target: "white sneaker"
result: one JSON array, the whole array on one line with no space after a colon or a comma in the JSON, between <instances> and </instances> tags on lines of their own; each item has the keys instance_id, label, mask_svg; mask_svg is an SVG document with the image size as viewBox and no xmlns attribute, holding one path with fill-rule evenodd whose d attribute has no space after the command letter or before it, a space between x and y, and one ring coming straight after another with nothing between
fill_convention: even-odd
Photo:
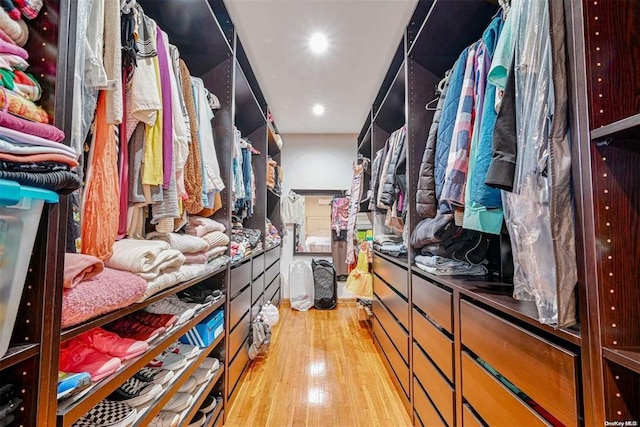
<instances>
[{"instance_id":1,"label":"white sneaker","mask_svg":"<svg viewBox=\"0 0 640 427\"><path fill-rule=\"evenodd\" d=\"M147 306L144 310L151 313L160 314L169 314L177 316L178 318L177 324L182 324L194 317L196 310L187 306L187 305L174 295L171 295L163 299L155 302Z\"/></svg>"},{"instance_id":2,"label":"white sneaker","mask_svg":"<svg viewBox=\"0 0 640 427\"><path fill-rule=\"evenodd\" d=\"M183 393L192 394L198 385L196 379L193 377L189 377L186 381L180 388L177 392Z\"/></svg>"},{"instance_id":3,"label":"white sneaker","mask_svg":"<svg viewBox=\"0 0 640 427\"><path fill-rule=\"evenodd\" d=\"M187 359L185 356L171 352L166 351L155 357L155 358L147 364L147 367L156 368L160 368L169 370L173 371L181 368L187 363Z\"/></svg>"},{"instance_id":4,"label":"white sneaker","mask_svg":"<svg viewBox=\"0 0 640 427\"><path fill-rule=\"evenodd\" d=\"M185 410L190 407L193 403L193 397L186 393L176 393L165 406L163 410L171 412L179 413Z\"/></svg>"},{"instance_id":5,"label":"white sneaker","mask_svg":"<svg viewBox=\"0 0 640 427\"><path fill-rule=\"evenodd\" d=\"M203 413L208 414L212 412L215 408L217 403L217 400L212 396L207 396L201 405L202 406L198 409Z\"/></svg>"},{"instance_id":6,"label":"white sneaker","mask_svg":"<svg viewBox=\"0 0 640 427\"><path fill-rule=\"evenodd\" d=\"M209 369L207 370L213 371L212 372L217 370L220 365L220 361L216 358L206 357L202 362L200 366L200 368Z\"/></svg>"},{"instance_id":7,"label":"white sneaker","mask_svg":"<svg viewBox=\"0 0 640 427\"><path fill-rule=\"evenodd\" d=\"M199 385L209 381L214 376L214 372L208 369L204 368L197 368L192 375L192 377L196 380L196 384Z\"/></svg>"},{"instance_id":8,"label":"white sneaker","mask_svg":"<svg viewBox=\"0 0 640 427\"><path fill-rule=\"evenodd\" d=\"M188 427L199 427L203 426L206 422L207 417L206 416L203 412L199 411L193 416L193 417Z\"/></svg>"},{"instance_id":9,"label":"white sneaker","mask_svg":"<svg viewBox=\"0 0 640 427\"><path fill-rule=\"evenodd\" d=\"M182 343L178 341L168 347L165 351L170 352L181 355L187 358L187 359L191 359L197 356L201 353L202 349L201 347Z\"/></svg>"},{"instance_id":10,"label":"white sneaker","mask_svg":"<svg viewBox=\"0 0 640 427\"><path fill-rule=\"evenodd\" d=\"M170 412L161 411L151 422L149 426L152 427L176 427L180 420L179 414Z\"/></svg>"}]
</instances>

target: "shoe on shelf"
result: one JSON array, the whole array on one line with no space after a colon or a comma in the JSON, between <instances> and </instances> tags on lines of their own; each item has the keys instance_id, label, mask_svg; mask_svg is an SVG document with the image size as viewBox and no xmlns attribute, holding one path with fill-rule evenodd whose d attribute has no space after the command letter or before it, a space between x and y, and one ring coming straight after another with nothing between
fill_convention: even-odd
<instances>
[{"instance_id":1,"label":"shoe on shelf","mask_svg":"<svg viewBox=\"0 0 640 427\"><path fill-rule=\"evenodd\" d=\"M92 384L91 377L87 372L75 373L67 373L59 371L58 375L57 398L58 399L69 396L71 394L75 394L84 389Z\"/></svg>"},{"instance_id":2,"label":"shoe on shelf","mask_svg":"<svg viewBox=\"0 0 640 427\"><path fill-rule=\"evenodd\" d=\"M147 367L154 368L161 368L173 371L182 368L187 363L187 359L185 356L171 352L165 351L159 355L147 364Z\"/></svg>"},{"instance_id":3,"label":"shoe on shelf","mask_svg":"<svg viewBox=\"0 0 640 427\"><path fill-rule=\"evenodd\" d=\"M195 285L178 293L178 297L182 300L189 303L208 304L219 299L222 295L221 291L209 288L205 286L201 285Z\"/></svg>"},{"instance_id":4,"label":"shoe on shelf","mask_svg":"<svg viewBox=\"0 0 640 427\"><path fill-rule=\"evenodd\" d=\"M116 371L121 367L121 360L117 357L115 357L105 354L81 341L76 339L72 339L61 344L59 366L59 370L64 372L75 373L86 372L90 374L92 381L96 382L110 375Z\"/></svg>"},{"instance_id":5,"label":"shoe on shelf","mask_svg":"<svg viewBox=\"0 0 640 427\"><path fill-rule=\"evenodd\" d=\"M216 358L208 357L204 359L200 365L200 369L201 368L207 369L213 372L217 370L219 368L220 364L219 360Z\"/></svg>"},{"instance_id":6,"label":"shoe on shelf","mask_svg":"<svg viewBox=\"0 0 640 427\"><path fill-rule=\"evenodd\" d=\"M203 426L206 422L206 414L200 411L198 411L193 417L191 421L188 425L190 427L199 427Z\"/></svg>"},{"instance_id":7,"label":"shoe on shelf","mask_svg":"<svg viewBox=\"0 0 640 427\"><path fill-rule=\"evenodd\" d=\"M93 426L91 427L101 426L120 427L131 426L135 421L137 417L137 410L126 403L108 400L103 400L94 407L78 421L72 425L77 426Z\"/></svg>"},{"instance_id":8,"label":"shoe on shelf","mask_svg":"<svg viewBox=\"0 0 640 427\"><path fill-rule=\"evenodd\" d=\"M217 403L216 399L212 396L207 396L200 406L199 411L204 412L202 413L208 414L212 412L215 408L217 404Z\"/></svg>"},{"instance_id":9,"label":"shoe on shelf","mask_svg":"<svg viewBox=\"0 0 640 427\"><path fill-rule=\"evenodd\" d=\"M130 316L133 320L148 326L159 328L162 327L168 329L176 323L178 319L178 317L172 314L168 314L150 313L142 310L132 313Z\"/></svg>"},{"instance_id":10,"label":"shoe on shelf","mask_svg":"<svg viewBox=\"0 0 640 427\"><path fill-rule=\"evenodd\" d=\"M0 405L0 422L4 418L8 416L18 408L19 408L24 399L17 396L15 396L5 402L4 404Z\"/></svg>"},{"instance_id":11,"label":"shoe on shelf","mask_svg":"<svg viewBox=\"0 0 640 427\"><path fill-rule=\"evenodd\" d=\"M149 425L149 427L176 427L180 420L180 415L176 413L171 412L161 411L154 418Z\"/></svg>"},{"instance_id":12,"label":"shoe on shelf","mask_svg":"<svg viewBox=\"0 0 640 427\"><path fill-rule=\"evenodd\" d=\"M191 359L199 355L202 351L202 347L182 343L178 341L168 347L165 351L171 352L185 356L187 359Z\"/></svg>"},{"instance_id":13,"label":"shoe on shelf","mask_svg":"<svg viewBox=\"0 0 640 427\"><path fill-rule=\"evenodd\" d=\"M193 397L186 393L176 393L168 402L163 409L165 411L179 413L185 410L190 407L193 403Z\"/></svg>"},{"instance_id":14,"label":"shoe on shelf","mask_svg":"<svg viewBox=\"0 0 640 427\"><path fill-rule=\"evenodd\" d=\"M196 381L197 385L200 385L211 380L214 376L214 372L208 369L202 368L197 368L192 375L192 376Z\"/></svg>"},{"instance_id":15,"label":"shoe on shelf","mask_svg":"<svg viewBox=\"0 0 640 427\"><path fill-rule=\"evenodd\" d=\"M194 317L196 310L200 308L200 305L197 308L189 307L188 304L182 301L176 295L171 295L163 299L155 302L146 307L144 310L150 313L161 314L170 314L178 317L177 324L182 324Z\"/></svg>"},{"instance_id":16,"label":"shoe on shelf","mask_svg":"<svg viewBox=\"0 0 640 427\"><path fill-rule=\"evenodd\" d=\"M152 327L133 320L128 317L124 317L108 325L105 325L105 329L115 333L123 337L129 338L141 341L145 341L148 343L152 341L160 335L167 331L165 327Z\"/></svg>"},{"instance_id":17,"label":"shoe on shelf","mask_svg":"<svg viewBox=\"0 0 640 427\"><path fill-rule=\"evenodd\" d=\"M157 368L144 367L133 376L141 381L148 382L163 385L165 384L174 377L174 372L170 370L165 369Z\"/></svg>"},{"instance_id":18,"label":"shoe on shelf","mask_svg":"<svg viewBox=\"0 0 640 427\"><path fill-rule=\"evenodd\" d=\"M136 357L147 351L148 347L148 342L136 340L129 338L124 338L115 333L106 331L103 328L97 327L86 332L78 336L77 339L103 353L120 358L123 361Z\"/></svg>"},{"instance_id":19,"label":"shoe on shelf","mask_svg":"<svg viewBox=\"0 0 640 427\"><path fill-rule=\"evenodd\" d=\"M15 420L15 416L11 414L1 418L0 419L0 427L8 426L10 424Z\"/></svg>"},{"instance_id":20,"label":"shoe on shelf","mask_svg":"<svg viewBox=\"0 0 640 427\"><path fill-rule=\"evenodd\" d=\"M139 406L150 401L162 393L163 389L161 385L142 381L136 378L130 378L117 389L108 396L107 400L122 402L134 407Z\"/></svg>"},{"instance_id":21,"label":"shoe on shelf","mask_svg":"<svg viewBox=\"0 0 640 427\"><path fill-rule=\"evenodd\" d=\"M190 376L180 388L178 391L179 392L183 393L192 394L194 390L195 390L197 386L197 382L196 379Z\"/></svg>"},{"instance_id":22,"label":"shoe on shelf","mask_svg":"<svg viewBox=\"0 0 640 427\"><path fill-rule=\"evenodd\" d=\"M18 395L18 388L13 384L7 384L0 387L0 406L4 405Z\"/></svg>"}]
</instances>

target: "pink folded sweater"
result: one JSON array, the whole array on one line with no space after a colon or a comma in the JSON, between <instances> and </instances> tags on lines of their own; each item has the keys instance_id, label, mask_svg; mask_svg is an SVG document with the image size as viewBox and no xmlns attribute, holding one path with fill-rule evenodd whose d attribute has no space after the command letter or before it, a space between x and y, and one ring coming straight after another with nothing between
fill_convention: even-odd
<instances>
[{"instance_id":1,"label":"pink folded sweater","mask_svg":"<svg viewBox=\"0 0 640 427\"><path fill-rule=\"evenodd\" d=\"M64 278L64 288L72 288L84 280L90 279L101 273L104 269L104 265L102 261L95 257L90 255L67 253L65 255Z\"/></svg>"}]
</instances>

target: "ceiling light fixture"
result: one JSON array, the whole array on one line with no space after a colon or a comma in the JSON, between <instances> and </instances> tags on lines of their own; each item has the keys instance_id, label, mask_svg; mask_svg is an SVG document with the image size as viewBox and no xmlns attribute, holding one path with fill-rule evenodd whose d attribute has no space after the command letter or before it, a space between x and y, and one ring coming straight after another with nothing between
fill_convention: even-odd
<instances>
[{"instance_id":1,"label":"ceiling light fixture","mask_svg":"<svg viewBox=\"0 0 640 427\"><path fill-rule=\"evenodd\" d=\"M314 115L319 116L323 115L325 111L325 110L324 106L320 104L317 104L313 106L312 111Z\"/></svg>"},{"instance_id":2,"label":"ceiling light fixture","mask_svg":"<svg viewBox=\"0 0 640 427\"><path fill-rule=\"evenodd\" d=\"M323 53L327 50L328 46L328 42L327 38L324 34L320 33L314 33L309 40L309 46L311 50L315 53L319 54Z\"/></svg>"}]
</instances>

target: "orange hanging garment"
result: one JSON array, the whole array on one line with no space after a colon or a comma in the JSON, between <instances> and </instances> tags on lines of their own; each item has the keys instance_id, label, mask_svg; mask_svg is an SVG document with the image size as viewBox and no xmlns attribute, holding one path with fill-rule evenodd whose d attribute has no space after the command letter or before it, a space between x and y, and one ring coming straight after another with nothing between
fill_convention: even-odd
<instances>
[{"instance_id":1,"label":"orange hanging garment","mask_svg":"<svg viewBox=\"0 0 640 427\"><path fill-rule=\"evenodd\" d=\"M81 239L82 253L94 256L102 260L108 259L112 254L113 245L118 231L119 219L119 188L117 142L114 125L108 125L106 115L106 101L105 92L101 90L98 101L91 148L93 152L89 159L90 177L86 184L82 215Z\"/></svg>"}]
</instances>

